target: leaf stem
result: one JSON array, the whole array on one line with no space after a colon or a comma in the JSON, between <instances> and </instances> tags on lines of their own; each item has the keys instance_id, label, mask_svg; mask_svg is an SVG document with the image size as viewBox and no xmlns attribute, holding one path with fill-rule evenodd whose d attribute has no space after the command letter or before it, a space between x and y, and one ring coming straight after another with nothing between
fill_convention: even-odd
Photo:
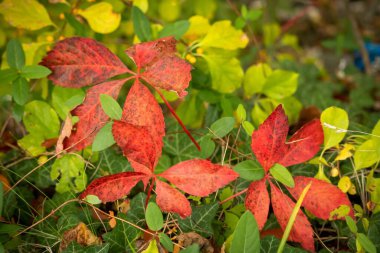
<instances>
[{"instance_id":1,"label":"leaf stem","mask_svg":"<svg viewBox=\"0 0 380 253\"><path fill-rule=\"evenodd\" d=\"M155 181L156 178L154 177L152 177L152 179L149 189L147 193L147 196L145 205L145 209L146 209L151 195L151 191L152 192Z\"/></svg>"},{"instance_id":2,"label":"leaf stem","mask_svg":"<svg viewBox=\"0 0 380 253\"><path fill-rule=\"evenodd\" d=\"M241 195L246 192L247 192L248 188L245 189L239 192L234 194L235 195L232 195L229 197L219 202L220 206L221 205L227 202L232 199Z\"/></svg>"},{"instance_id":3,"label":"leaf stem","mask_svg":"<svg viewBox=\"0 0 380 253\"><path fill-rule=\"evenodd\" d=\"M181 120L175 112L174 110L166 99L163 95L161 91L160 90L155 88L155 89L165 103L168 108L172 114L176 119L184 131L194 144L200 152L201 150L201 148L197 142L193 137L188 129L186 128Z\"/></svg>"}]
</instances>

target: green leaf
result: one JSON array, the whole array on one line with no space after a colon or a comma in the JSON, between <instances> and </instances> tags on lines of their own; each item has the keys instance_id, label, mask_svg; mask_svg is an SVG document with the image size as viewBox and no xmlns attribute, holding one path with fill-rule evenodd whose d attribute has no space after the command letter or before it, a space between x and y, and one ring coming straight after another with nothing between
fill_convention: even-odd
<instances>
[{"instance_id":1,"label":"green leaf","mask_svg":"<svg viewBox=\"0 0 380 253\"><path fill-rule=\"evenodd\" d=\"M134 0L133 2L133 6L135 6L139 8L139 10L140 8L142 12L146 13L148 9L149 5L149 4L148 0Z\"/></svg>"},{"instance_id":2,"label":"green leaf","mask_svg":"<svg viewBox=\"0 0 380 253\"><path fill-rule=\"evenodd\" d=\"M178 219L178 223L183 232L196 232L202 236L207 237L213 234L212 222L216 215L218 210L219 206L218 202L214 202L213 204L209 204L198 206L192 207L192 215L184 219L179 218L179 216L175 215Z\"/></svg>"},{"instance_id":3,"label":"green leaf","mask_svg":"<svg viewBox=\"0 0 380 253\"><path fill-rule=\"evenodd\" d=\"M240 124L246 120L246 111L243 105L241 104L239 104L237 108L235 113L235 117L238 123Z\"/></svg>"},{"instance_id":4,"label":"green leaf","mask_svg":"<svg viewBox=\"0 0 380 253\"><path fill-rule=\"evenodd\" d=\"M23 122L28 132L34 135L40 135L44 137L44 139L49 139L57 137L59 133L60 127L60 123L58 117L56 113L50 106L50 105L42 101L35 100L25 105L23 120Z\"/></svg>"},{"instance_id":5,"label":"green leaf","mask_svg":"<svg viewBox=\"0 0 380 253\"><path fill-rule=\"evenodd\" d=\"M65 250L61 251L61 253L108 253L110 245L106 243L102 243L101 245L98 245L84 246L80 244L75 241L74 241L70 243Z\"/></svg>"},{"instance_id":6,"label":"green leaf","mask_svg":"<svg viewBox=\"0 0 380 253\"><path fill-rule=\"evenodd\" d=\"M280 164L277 164L277 163L272 167L270 169L270 174L278 181L289 187L294 187L294 181L291 173L285 167Z\"/></svg>"},{"instance_id":7,"label":"green leaf","mask_svg":"<svg viewBox=\"0 0 380 253\"><path fill-rule=\"evenodd\" d=\"M94 205L102 203L102 201L95 195L87 195L84 200L89 203Z\"/></svg>"},{"instance_id":8,"label":"green leaf","mask_svg":"<svg viewBox=\"0 0 380 253\"><path fill-rule=\"evenodd\" d=\"M164 27L159 33L159 38L161 38L169 36L173 36L178 40L186 33L190 26L190 24L188 20L181 20L174 23L166 25Z\"/></svg>"},{"instance_id":9,"label":"green leaf","mask_svg":"<svg viewBox=\"0 0 380 253\"><path fill-rule=\"evenodd\" d=\"M358 231L358 229L354 220L349 216L345 216L346 224L347 222L348 227L352 233L356 234Z\"/></svg>"},{"instance_id":10,"label":"green leaf","mask_svg":"<svg viewBox=\"0 0 380 253\"><path fill-rule=\"evenodd\" d=\"M212 89L222 93L231 93L240 87L243 80L244 73L239 61L237 58L225 57L223 55L213 54L208 54L203 56L208 64L212 80Z\"/></svg>"},{"instance_id":11,"label":"green leaf","mask_svg":"<svg viewBox=\"0 0 380 253\"><path fill-rule=\"evenodd\" d=\"M102 108L104 111L111 119L120 120L122 115L122 110L120 106L117 101L110 96L106 94L100 94L100 99Z\"/></svg>"},{"instance_id":12,"label":"green leaf","mask_svg":"<svg viewBox=\"0 0 380 253\"><path fill-rule=\"evenodd\" d=\"M21 139L17 141L18 145L23 149L29 154L32 156L37 156L45 152L46 150L46 148L41 144L45 141L44 137L38 134L29 134L27 135L26 135Z\"/></svg>"},{"instance_id":13,"label":"green leaf","mask_svg":"<svg viewBox=\"0 0 380 253\"><path fill-rule=\"evenodd\" d=\"M346 111L337 107L329 107L322 112L321 117L321 123L323 128L324 134L324 151L340 143L343 139L346 133L347 127L348 129L349 121L348 116Z\"/></svg>"},{"instance_id":14,"label":"green leaf","mask_svg":"<svg viewBox=\"0 0 380 253\"><path fill-rule=\"evenodd\" d=\"M21 0L17 1L11 0L4 0L0 5L0 13L3 14L5 20L11 25L18 28L22 28L30 30L37 30L50 25L54 25L51 20L45 7L36 0Z\"/></svg>"},{"instance_id":15,"label":"green leaf","mask_svg":"<svg viewBox=\"0 0 380 253\"><path fill-rule=\"evenodd\" d=\"M248 37L240 30L235 29L231 24L230 20L219 21L214 23L210 28L207 34L204 38L199 44L200 46L205 47L213 47L225 49L230 50L235 50L239 48L245 48L249 41Z\"/></svg>"},{"instance_id":16,"label":"green leaf","mask_svg":"<svg viewBox=\"0 0 380 253\"><path fill-rule=\"evenodd\" d=\"M18 71L16 69L12 68L7 68L9 69L4 69L0 70L0 79L2 83L2 85L10 84L13 81L18 77Z\"/></svg>"},{"instance_id":17,"label":"green leaf","mask_svg":"<svg viewBox=\"0 0 380 253\"><path fill-rule=\"evenodd\" d=\"M113 12L113 6L109 3L105 2L101 2L92 5L84 10L78 10L78 14L85 18L89 24L92 30L98 33L105 34L110 33L114 31L119 27L121 19L121 14Z\"/></svg>"},{"instance_id":18,"label":"green leaf","mask_svg":"<svg viewBox=\"0 0 380 253\"><path fill-rule=\"evenodd\" d=\"M110 148L100 152L100 160L99 165L102 170L110 174L114 174L127 171L132 171L132 169L128 161L122 154L123 153L119 153L117 149ZM98 175L101 176L102 174Z\"/></svg>"},{"instance_id":19,"label":"green leaf","mask_svg":"<svg viewBox=\"0 0 380 253\"><path fill-rule=\"evenodd\" d=\"M266 46L270 46L274 44L281 33L281 29L279 25L276 23L272 23L268 24L264 24L263 29L264 41L264 45Z\"/></svg>"},{"instance_id":20,"label":"green leaf","mask_svg":"<svg viewBox=\"0 0 380 253\"><path fill-rule=\"evenodd\" d=\"M380 142L373 139L369 139L363 143L357 148L356 148L354 156L355 169L358 170L372 166L374 164L380 160Z\"/></svg>"},{"instance_id":21,"label":"green leaf","mask_svg":"<svg viewBox=\"0 0 380 253\"><path fill-rule=\"evenodd\" d=\"M253 215L250 211L246 211L240 218L238 223L233 234L233 237L230 249L230 253L252 253L259 252L260 248L260 235L258 227L255 219Z\"/></svg>"},{"instance_id":22,"label":"green leaf","mask_svg":"<svg viewBox=\"0 0 380 253\"><path fill-rule=\"evenodd\" d=\"M8 42L6 51L8 64L11 68L14 68L20 70L25 64L25 55L21 44L18 40L14 39L12 39ZM0 13L1 11L1 6L0 8Z\"/></svg>"},{"instance_id":23,"label":"green leaf","mask_svg":"<svg viewBox=\"0 0 380 253\"><path fill-rule=\"evenodd\" d=\"M112 128L113 122L108 122L107 124L103 126L99 132L97 134L92 145L92 151L101 151L115 144L115 141L112 132Z\"/></svg>"},{"instance_id":24,"label":"green leaf","mask_svg":"<svg viewBox=\"0 0 380 253\"><path fill-rule=\"evenodd\" d=\"M380 213L375 213L377 214L372 215L372 217L370 218L368 230L368 237L374 244L377 250L377 252L380 252Z\"/></svg>"},{"instance_id":25,"label":"green leaf","mask_svg":"<svg viewBox=\"0 0 380 253\"><path fill-rule=\"evenodd\" d=\"M54 86L52 94L52 105L62 120L65 120L69 112L77 106L83 102L85 94L82 89L66 88L58 86Z\"/></svg>"},{"instance_id":26,"label":"green leaf","mask_svg":"<svg viewBox=\"0 0 380 253\"><path fill-rule=\"evenodd\" d=\"M241 178L252 181L256 181L262 179L264 176L264 170L258 162L253 160L247 160L242 162L241 162L234 166L233 170L237 172Z\"/></svg>"},{"instance_id":27,"label":"green leaf","mask_svg":"<svg viewBox=\"0 0 380 253\"><path fill-rule=\"evenodd\" d=\"M153 202L149 202L149 203L146 210L145 216L147 224L150 230L157 231L163 228L164 223L163 219L163 215L160 209L157 205L157 204Z\"/></svg>"},{"instance_id":28,"label":"green leaf","mask_svg":"<svg viewBox=\"0 0 380 253\"><path fill-rule=\"evenodd\" d=\"M139 8L133 5L132 10L132 17L134 29L134 31L141 42L151 41L152 37L152 31L151 29L149 20Z\"/></svg>"},{"instance_id":29,"label":"green leaf","mask_svg":"<svg viewBox=\"0 0 380 253\"><path fill-rule=\"evenodd\" d=\"M233 130L235 123L235 119L232 117L225 117L216 121L210 126L210 130L213 135L217 137L215 138L222 138L226 135Z\"/></svg>"},{"instance_id":30,"label":"green leaf","mask_svg":"<svg viewBox=\"0 0 380 253\"><path fill-rule=\"evenodd\" d=\"M193 244L189 246L183 250L180 251L180 253L200 253L200 248L198 244Z\"/></svg>"},{"instance_id":31,"label":"green leaf","mask_svg":"<svg viewBox=\"0 0 380 253\"><path fill-rule=\"evenodd\" d=\"M252 134L255 129L253 125L253 124L248 121L244 121L242 124L242 126L246 133L250 136L252 136Z\"/></svg>"},{"instance_id":32,"label":"green leaf","mask_svg":"<svg viewBox=\"0 0 380 253\"><path fill-rule=\"evenodd\" d=\"M192 96L187 96L186 100L180 104L176 111L177 114L181 119L184 124L192 128L198 128L202 126L206 110L205 109L202 101L196 93L193 93Z\"/></svg>"},{"instance_id":33,"label":"green leaf","mask_svg":"<svg viewBox=\"0 0 380 253\"><path fill-rule=\"evenodd\" d=\"M56 186L56 191L60 193L64 193L70 191L76 192L80 192L84 190L86 186L87 181L87 177L85 171L85 164L83 158L79 156L72 154L65 154L65 155L55 160L52 167L50 174L52 181L59 178L58 182Z\"/></svg>"},{"instance_id":34,"label":"green leaf","mask_svg":"<svg viewBox=\"0 0 380 253\"><path fill-rule=\"evenodd\" d=\"M262 238L260 242L261 242L261 246L260 253L277 253L277 250L280 243L280 240L274 236L267 236L263 238ZM285 245L284 251L282 252L287 253L306 253L308 252L300 248L294 247L288 246L290 245Z\"/></svg>"},{"instance_id":35,"label":"green leaf","mask_svg":"<svg viewBox=\"0 0 380 253\"><path fill-rule=\"evenodd\" d=\"M214 141L212 140L211 136L207 136L207 135L201 139L199 143L201 148L201 152L200 157L203 158L207 158L211 156L214 152L216 146Z\"/></svg>"},{"instance_id":36,"label":"green leaf","mask_svg":"<svg viewBox=\"0 0 380 253\"><path fill-rule=\"evenodd\" d=\"M282 70L274 70L268 77L262 89L262 92L269 97L275 99L282 99L289 96L293 95L296 92L298 84L298 74L294 72Z\"/></svg>"},{"instance_id":37,"label":"green leaf","mask_svg":"<svg viewBox=\"0 0 380 253\"><path fill-rule=\"evenodd\" d=\"M248 68L244 76L244 80L243 85L245 97L249 98L253 95L257 93L261 93L263 89L268 77L272 74L272 70L270 66L264 63L259 63Z\"/></svg>"},{"instance_id":38,"label":"green leaf","mask_svg":"<svg viewBox=\"0 0 380 253\"><path fill-rule=\"evenodd\" d=\"M12 82L12 96L15 102L20 105L24 105L28 100L29 96L29 85L28 81L24 78L22 77L18 77L17 79Z\"/></svg>"},{"instance_id":39,"label":"green leaf","mask_svg":"<svg viewBox=\"0 0 380 253\"><path fill-rule=\"evenodd\" d=\"M47 76L51 73L50 69L47 68L43 66L37 65L29 65L31 66L26 66L22 67L21 72L21 76L31 79L37 79L42 78Z\"/></svg>"},{"instance_id":40,"label":"green leaf","mask_svg":"<svg viewBox=\"0 0 380 253\"><path fill-rule=\"evenodd\" d=\"M376 248L372 242L371 241L366 235L362 233L358 233L357 236L357 238L361 245L367 252L371 253L375 253L377 252Z\"/></svg>"},{"instance_id":41,"label":"green leaf","mask_svg":"<svg viewBox=\"0 0 380 253\"><path fill-rule=\"evenodd\" d=\"M167 251L172 252L174 250L174 246L173 243L169 237L164 233L160 233L159 236L160 243Z\"/></svg>"}]
</instances>

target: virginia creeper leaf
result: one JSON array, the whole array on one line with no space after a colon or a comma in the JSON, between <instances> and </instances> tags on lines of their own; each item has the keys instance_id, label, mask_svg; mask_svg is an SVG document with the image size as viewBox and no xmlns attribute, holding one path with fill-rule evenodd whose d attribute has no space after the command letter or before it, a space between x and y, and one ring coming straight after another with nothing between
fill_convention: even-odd
<instances>
[{"instance_id":1,"label":"virginia creeper leaf","mask_svg":"<svg viewBox=\"0 0 380 253\"><path fill-rule=\"evenodd\" d=\"M191 215L192 210L189 202L184 195L177 190L173 188L166 183L156 179L156 192L157 196L156 201L161 210L167 212L174 212L179 214L182 218L186 218L187 216Z\"/></svg>"},{"instance_id":2,"label":"virginia creeper leaf","mask_svg":"<svg viewBox=\"0 0 380 253\"><path fill-rule=\"evenodd\" d=\"M62 86L76 88L98 83L105 81L111 77L128 72L130 72L126 66L108 49L98 42L92 39L86 38L72 37L58 42L52 50L42 60L41 65L48 67L53 72L47 77L56 84Z\"/></svg>"},{"instance_id":3,"label":"virginia creeper leaf","mask_svg":"<svg viewBox=\"0 0 380 253\"><path fill-rule=\"evenodd\" d=\"M263 179L259 181L252 182L249 186L245 201L245 205L248 210L252 212L256 219L259 230L263 228L267 220L269 209L270 201L268 192L266 186L266 181L267 180Z\"/></svg>"},{"instance_id":4,"label":"virginia creeper leaf","mask_svg":"<svg viewBox=\"0 0 380 253\"><path fill-rule=\"evenodd\" d=\"M302 176L298 176L294 178L295 182L295 187L291 188L288 188L289 191L295 199L298 199L303 189L312 181L312 184L307 195L302 203L302 207L303 206L315 216L325 220L329 219L331 212L343 205L350 206L350 211L348 215L354 218L354 213L352 208L351 203L346 194L343 193L340 189L333 185L324 181L313 178L306 177ZM339 219L344 219L344 217L340 217Z\"/></svg>"},{"instance_id":5,"label":"virginia creeper leaf","mask_svg":"<svg viewBox=\"0 0 380 253\"><path fill-rule=\"evenodd\" d=\"M86 97L83 103L72 111L71 114L79 117L79 122L73 127L76 128L68 138L64 142L64 148L71 147L70 150L81 150L92 143L97 133L107 122L108 117L105 113L102 108L100 99L99 94L107 94L115 99L119 93L120 90L125 81L126 80L116 80L103 83L90 88L87 92Z\"/></svg>"},{"instance_id":6,"label":"virginia creeper leaf","mask_svg":"<svg viewBox=\"0 0 380 253\"><path fill-rule=\"evenodd\" d=\"M287 142L287 150L283 157L279 161L280 164L286 167L304 162L310 159L319 151L320 147L324 140L323 132L320 121L316 119L305 125L292 136Z\"/></svg>"},{"instance_id":7,"label":"virginia creeper leaf","mask_svg":"<svg viewBox=\"0 0 380 253\"><path fill-rule=\"evenodd\" d=\"M128 194L133 187L141 180L147 175L137 172L123 172L115 174L106 176L96 179L89 184L85 191L78 198L83 199L88 195L95 195L103 202L111 202L116 200Z\"/></svg>"},{"instance_id":8,"label":"virginia creeper leaf","mask_svg":"<svg viewBox=\"0 0 380 253\"><path fill-rule=\"evenodd\" d=\"M312 227L307 218L303 212L299 212L293 226L289 236L289 240L300 243L302 247L309 251L315 252ZM283 193L275 186L271 183L271 197L273 210L276 217L282 229L285 230L287 224L289 220L291 214L296 204L287 196Z\"/></svg>"},{"instance_id":9,"label":"virginia creeper leaf","mask_svg":"<svg viewBox=\"0 0 380 253\"><path fill-rule=\"evenodd\" d=\"M253 152L260 163L263 167L265 171L268 171L270 167L281 159L285 153L286 149L285 143L289 127L287 118L281 105L280 104L273 112L259 127L252 135L252 140L251 147Z\"/></svg>"},{"instance_id":10,"label":"virginia creeper leaf","mask_svg":"<svg viewBox=\"0 0 380 253\"><path fill-rule=\"evenodd\" d=\"M127 50L126 51L127 55L135 61L138 71L142 68L146 68L146 72L142 73L142 78L155 87L176 91L179 96L181 97L185 96L187 92L185 90L188 86L191 79L191 65L179 57L175 56L176 48L176 40L172 37L167 37L155 41L137 44Z\"/></svg>"},{"instance_id":11,"label":"virginia creeper leaf","mask_svg":"<svg viewBox=\"0 0 380 253\"><path fill-rule=\"evenodd\" d=\"M179 163L168 169L164 172L158 175L168 180L180 189L192 195L203 197L208 195L213 192L226 185L238 177L237 173L226 166L214 164L206 160L194 159Z\"/></svg>"}]
</instances>

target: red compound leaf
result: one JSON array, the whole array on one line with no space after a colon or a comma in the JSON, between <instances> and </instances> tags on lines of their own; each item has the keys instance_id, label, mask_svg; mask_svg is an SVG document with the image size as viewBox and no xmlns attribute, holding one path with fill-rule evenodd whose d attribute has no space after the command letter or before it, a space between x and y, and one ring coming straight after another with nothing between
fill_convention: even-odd
<instances>
[{"instance_id":1,"label":"red compound leaf","mask_svg":"<svg viewBox=\"0 0 380 253\"><path fill-rule=\"evenodd\" d=\"M298 164L306 161L312 158L319 150L320 146L323 142L324 137L322 128L319 120L315 120L307 124L294 134L286 144L286 139L289 128L288 121L284 111L280 104L275 110L252 135L252 139L251 148L256 157L265 170L266 172L276 163L282 164L284 166L288 166Z\"/></svg>"},{"instance_id":2,"label":"red compound leaf","mask_svg":"<svg viewBox=\"0 0 380 253\"><path fill-rule=\"evenodd\" d=\"M303 248L314 253L315 251L313 236L313 231L312 227L307 218L305 214L300 210L297 215L294 223L291 230L288 240L300 243ZM271 183L271 198L273 210L278 222L283 230L285 230L291 214L296 204L287 196L279 190L276 186Z\"/></svg>"},{"instance_id":3,"label":"red compound leaf","mask_svg":"<svg viewBox=\"0 0 380 253\"><path fill-rule=\"evenodd\" d=\"M156 200L157 204L161 209L162 211L169 212L173 212L179 214L183 219L191 215L192 210L189 202L184 195L177 190L173 188L166 183L156 179L156 193L157 195Z\"/></svg>"},{"instance_id":4,"label":"red compound leaf","mask_svg":"<svg viewBox=\"0 0 380 253\"><path fill-rule=\"evenodd\" d=\"M52 50L43 59L40 64L49 68L53 72L47 77L56 84L62 86L76 88L99 83L105 81L111 77L128 72L131 73L125 65L111 51L101 44L93 39L74 37L59 41Z\"/></svg>"},{"instance_id":5,"label":"red compound leaf","mask_svg":"<svg viewBox=\"0 0 380 253\"><path fill-rule=\"evenodd\" d=\"M159 175L160 176L168 180L172 183L178 188L189 194L202 197L206 196L222 187L226 185L237 178L238 174L227 166L223 166L212 163L206 160L194 159L192 160L184 161L175 165Z\"/></svg>"},{"instance_id":6,"label":"red compound leaf","mask_svg":"<svg viewBox=\"0 0 380 253\"><path fill-rule=\"evenodd\" d=\"M116 200L128 194L133 187L141 180L146 179L147 175L141 173L135 172L124 172L116 174L102 177L94 180L78 198L83 199L88 195L96 195L103 203L107 202L111 202Z\"/></svg>"},{"instance_id":7,"label":"red compound leaf","mask_svg":"<svg viewBox=\"0 0 380 253\"><path fill-rule=\"evenodd\" d=\"M155 41L138 44L125 51L135 62L138 68L138 72L140 72L140 68L145 68L145 71L141 75L142 78L155 88L160 88L168 90L176 91L180 97L184 97L187 93L185 90L188 86L191 79L191 65L175 55L176 51L176 40L172 37L167 37Z\"/></svg>"},{"instance_id":8,"label":"red compound leaf","mask_svg":"<svg viewBox=\"0 0 380 253\"><path fill-rule=\"evenodd\" d=\"M106 115L102 108L100 100L100 94L106 94L116 99L122 86L126 80L119 80L106 82L95 86L90 88L87 92L86 97L83 103L72 111L71 114L79 117L79 122L73 127L75 128L69 137L64 140L64 148L70 147L70 150L74 151L81 150L92 143L98 131L106 124L109 117Z\"/></svg>"},{"instance_id":9,"label":"red compound leaf","mask_svg":"<svg viewBox=\"0 0 380 253\"><path fill-rule=\"evenodd\" d=\"M248 190L245 201L245 205L247 210L251 211L253 215L254 215L260 230L263 228L267 220L268 215L269 211L270 201L268 192L266 186L266 179L261 179L260 181L256 181L251 183Z\"/></svg>"},{"instance_id":10,"label":"red compound leaf","mask_svg":"<svg viewBox=\"0 0 380 253\"><path fill-rule=\"evenodd\" d=\"M315 216L322 219L326 220L330 218L330 214L333 211L343 205L349 206L350 210L348 215L354 218L354 212L351 203L346 194L342 192L339 188L334 185L318 179L301 176L294 177L295 185L293 188L288 188L289 191L295 199L298 199L302 192L305 187L311 182L313 182L307 194L302 203L302 207L303 206ZM331 217L333 219L339 219L336 217ZM344 216L339 218L344 220Z\"/></svg>"}]
</instances>

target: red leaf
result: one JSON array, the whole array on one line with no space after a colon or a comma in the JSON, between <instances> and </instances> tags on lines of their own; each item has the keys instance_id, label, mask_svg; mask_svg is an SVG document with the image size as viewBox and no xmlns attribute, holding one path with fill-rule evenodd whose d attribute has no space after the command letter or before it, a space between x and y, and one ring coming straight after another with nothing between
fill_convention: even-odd
<instances>
[{"instance_id":1,"label":"red leaf","mask_svg":"<svg viewBox=\"0 0 380 253\"><path fill-rule=\"evenodd\" d=\"M106 176L94 180L79 197L81 199L85 198L88 195L95 195L103 202L111 202L116 200L128 194L133 187L141 180L148 176L144 174L135 172L123 172L112 175Z\"/></svg>"},{"instance_id":2,"label":"red leaf","mask_svg":"<svg viewBox=\"0 0 380 253\"><path fill-rule=\"evenodd\" d=\"M52 72L48 77L52 81L57 84L66 87L71 87L76 88L105 81L111 77L127 72L131 73L125 65L109 50L101 44L92 39L86 38L73 37L61 41L57 43L53 50L48 53L46 57L42 60L41 65L48 67Z\"/></svg>"},{"instance_id":3,"label":"red leaf","mask_svg":"<svg viewBox=\"0 0 380 253\"><path fill-rule=\"evenodd\" d=\"M252 212L257 222L260 231L263 228L267 220L269 209L270 201L268 192L266 186L266 179L261 179L263 180L252 182L249 186L245 201L245 205L248 210Z\"/></svg>"},{"instance_id":4,"label":"red leaf","mask_svg":"<svg viewBox=\"0 0 380 253\"><path fill-rule=\"evenodd\" d=\"M226 185L237 178L238 174L227 166L223 166L212 163L206 160L194 159L192 160L184 161L168 169L159 175L160 176L168 180L172 183L178 188L189 194L202 197L206 196L213 192Z\"/></svg>"},{"instance_id":5,"label":"red leaf","mask_svg":"<svg viewBox=\"0 0 380 253\"><path fill-rule=\"evenodd\" d=\"M136 80L129 92L124 105L121 121L115 121L113 127L113 134L116 142L123 150L124 155L129 159L134 160L152 170L154 169L161 155L163 143L162 139L165 134L165 127L163 115L161 108L149 90L137 80ZM129 134L128 129L132 129Z\"/></svg>"},{"instance_id":6,"label":"red leaf","mask_svg":"<svg viewBox=\"0 0 380 253\"><path fill-rule=\"evenodd\" d=\"M299 242L303 248L309 251L315 252L313 236L313 231L312 227L307 218L305 214L300 210L297 215L296 219L292 227L289 237L289 241ZM276 186L271 183L271 198L273 210L278 222L283 230L285 230L291 214L296 204L287 196L279 190Z\"/></svg>"},{"instance_id":7,"label":"red leaf","mask_svg":"<svg viewBox=\"0 0 380 253\"><path fill-rule=\"evenodd\" d=\"M289 128L287 118L280 104L275 110L264 122L259 128L258 130L253 132L251 147L258 160L265 170L268 171L275 163L279 163L284 166L288 166L304 162L312 158L319 150L320 146L323 142L324 137L322 128L319 120L313 120L307 124L298 131L285 143Z\"/></svg>"},{"instance_id":8,"label":"red leaf","mask_svg":"<svg viewBox=\"0 0 380 253\"><path fill-rule=\"evenodd\" d=\"M100 94L106 94L116 99L122 86L126 80L119 80L106 82L92 87L87 91L86 97L83 103L72 111L71 114L79 117L79 122L73 127L77 129L73 131L69 138L65 139L64 144L64 148L71 147L70 150L81 150L92 143L95 137L97 132L106 124L109 117L106 115L101 106L100 97L99 99Z\"/></svg>"},{"instance_id":9,"label":"red leaf","mask_svg":"<svg viewBox=\"0 0 380 253\"><path fill-rule=\"evenodd\" d=\"M155 41L137 44L125 51L135 62L138 68L138 72L140 72L140 68L145 68L145 71L141 75L148 83L154 87L163 88L163 89L176 91L181 98L187 94L185 90L188 86L191 79L191 65L175 55L176 49L176 40L172 37L167 37Z\"/></svg>"},{"instance_id":10,"label":"red leaf","mask_svg":"<svg viewBox=\"0 0 380 253\"><path fill-rule=\"evenodd\" d=\"M353 209L351 203L346 194L342 192L339 188L334 185L318 179L300 176L294 177L295 185L293 188L288 188L289 191L295 199L298 199L303 189L311 182L313 182L307 194L302 203L302 207L303 206L315 216L325 220L329 219L331 213L334 209L338 208L342 205L350 206L350 211L349 215L354 219L354 214ZM344 217L340 218L344 220Z\"/></svg>"},{"instance_id":11,"label":"red leaf","mask_svg":"<svg viewBox=\"0 0 380 253\"><path fill-rule=\"evenodd\" d=\"M129 48L125 51L128 56L133 59L136 64L137 68L143 68L152 65L156 61L165 55L170 55L176 53L176 40L172 37L165 37L167 38L162 38L154 41L142 43L137 44Z\"/></svg>"},{"instance_id":12,"label":"red leaf","mask_svg":"<svg viewBox=\"0 0 380 253\"><path fill-rule=\"evenodd\" d=\"M289 127L288 124L288 120L281 105L279 105L271 115L259 126L258 130L254 131L252 135L252 140L251 147L253 152L260 163L263 167L266 172L276 163L282 158L286 150L285 143Z\"/></svg>"},{"instance_id":13,"label":"red leaf","mask_svg":"<svg viewBox=\"0 0 380 253\"><path fill-rule=\"evenodd\" d=\"M161 209L162 211L169 212L174 212L178 214L183 218L185 218L191 215L192 210L189 202L184 195L177 190L173 188L166 183L156 179L156 196L157 194L156 200L157 204Z\"/></svg>"},{"instance_id":14,"label":"red leaf","mask_svg":"<svg viewBox=\"0 0 380 253\"><path fill-rule=\"evenodd\" d=\"M284 166L289 166L301 163L306 161L310 159L319 151L320 147L324 140L323 130L319 119L315 119L305 125L292 136L287 142L287 151L278 163L282 164Z\"/></svg>"},{"instance_id":15,"label":"red leaf","mask_svg":"<svg viewBox=\"0 0 380 253\"><path fill-rule=\"evenodd\" d=\"M147 127L139 126L135 126L125 122L121 121L114 121L113 125L112 130L113 135L116 142L121 148L125 157L127 157L129 161L133 161L145 166L152 171L153 171L158 158L157 155L157 148ZM162 147L157 147L160 149Z\"/></svg>"}]
</instances>

